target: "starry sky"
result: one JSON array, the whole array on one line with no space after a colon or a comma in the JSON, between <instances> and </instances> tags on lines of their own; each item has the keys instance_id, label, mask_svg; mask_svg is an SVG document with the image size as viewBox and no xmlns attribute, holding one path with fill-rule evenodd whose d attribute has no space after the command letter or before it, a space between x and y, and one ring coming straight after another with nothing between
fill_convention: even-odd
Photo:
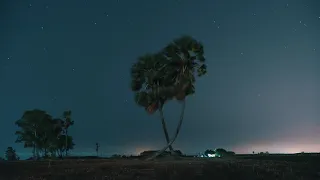
<instances>
[{"instance_id":1,"label":"starry sky","mask_svg":"<svg viewBox=\"0 0 320 180\"><path fill-rule=\"evenodd\" d=\"M76 145L74 153L83 154L95 153L95 143L100 142L102 156L117 153L134 154L147 149L157 149L166 145L158 113L150 115L135 104L130 86L130 68L141 54L157 52L172 40L186 34L192 36L204 44L208 68L208 74L197 81L195 95L187 98L187 103L184 123L174 147L186 153L197 153L209 148L223 147L238 153L248 153L262 151L285 153L300 152L316 152L320 150L320 0L197 0L155 0L149 1L137 0L133 1L125 0L41 0L2 0L0 7L0 37L0 151L11 145L21 154L30 153L32 149L23 149L22 145L15 144L15 121L21 117L24 111L36 108L45 110L54 117L60 117L63 111L69 109L73 111L74 126L70 128L70 134L74 137ZM181 105L176 102L169 102L164 110L169 132L172 136L178 121Z\"/></svg>"}]
</instances>

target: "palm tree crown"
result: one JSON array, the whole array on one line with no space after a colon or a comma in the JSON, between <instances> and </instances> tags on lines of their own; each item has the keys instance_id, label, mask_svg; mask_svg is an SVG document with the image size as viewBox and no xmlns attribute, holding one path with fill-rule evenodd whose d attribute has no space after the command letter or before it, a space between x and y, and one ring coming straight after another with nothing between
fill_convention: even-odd
<instances>
[{"instance_id":1,"label":"palm tree crown","mask_svg":"<svg viewBox=\"0 0 320 180\"><path fill-rule=\"evenodd\" d=\"M189 36L184 36L178 39L177 39L170 43L161 51L155 54L148 54L139 58L137 63L132 66L131 73L132 80L131 87L134 92L136 92L135 97L136 103L144 107L149 113L153 113L158 110L158 108L168 100L175 98L178 100L182 100L187 96L195 92L194 84L196 75L201 76L206 73L206 65L204 64L205 60L203 47L201 43Z\"/></svg>"}]
</instances>

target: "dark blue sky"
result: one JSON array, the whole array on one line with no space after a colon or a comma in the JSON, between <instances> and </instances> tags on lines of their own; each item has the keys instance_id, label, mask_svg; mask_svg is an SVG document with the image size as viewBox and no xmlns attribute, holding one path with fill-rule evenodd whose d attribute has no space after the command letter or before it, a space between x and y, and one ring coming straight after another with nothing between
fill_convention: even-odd
<instances>
[{"instance_id":1,"label":"dark blue sky","mask_svg":"<svg viewBox=\"0 0 320 180\"><path fill-rule=\"evenodd\" d=\"M188 98L184 124L175 146L188 153L196 153L208 148L225 147L240 153L256 151L283 152L320 151L320 16L320 0L198 0L154 0L150 1L134 0L70 0L66 1L32 0L5 0L1 2L0 55L0 150L12 145L20 153L32 152L15 143L15 121L21 117L24 111L36 108L45 110L53 116L59 117L65 109L72 109L75 124L69 131L74 137L76 145L75 152L94 153L95 142L100 142L103 154L124 153L133 153L147 149L156 149L162 147L165 142L158 113L151 116L133 102L133 94L130 89L130 68L140 55L158 51L173 39L185 34L193 36L204 44L208 67L208 74L197 82L196 95ZM171 135L179 118L180 104L172 102L165 107L165 114Z\"/></svg>"}]
</instances>

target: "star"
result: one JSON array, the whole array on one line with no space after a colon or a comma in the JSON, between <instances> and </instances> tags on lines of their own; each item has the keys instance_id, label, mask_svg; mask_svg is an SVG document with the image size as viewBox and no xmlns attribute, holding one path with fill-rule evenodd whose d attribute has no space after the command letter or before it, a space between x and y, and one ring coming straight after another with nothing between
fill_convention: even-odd
<instances>
[{"instance_id":1,"label":"star","mask_svg":"<svg viewBox=\"0 0 320 180\"><path fill-rule=\"evenodd\" d=\"M259 97L262 95L258 94Z\"/></svg>"},{"instance_id":2,"label":"star","mask_svg":"<svg viewBox=\"0 0 320 180\"><path fill-rule=\"evenodd\" d=\"M44 28L42 25L41 27L42 31Z\"/></svg>"},{"instance_id":3,"label":"star","mask_svg":"<svg viewBox=\"0 0 320 180\"><path fill-rule=\"evenodd\" d=\"M73 71L75 71L74 67L72 70Z\"/></svg>"}]
</instances>

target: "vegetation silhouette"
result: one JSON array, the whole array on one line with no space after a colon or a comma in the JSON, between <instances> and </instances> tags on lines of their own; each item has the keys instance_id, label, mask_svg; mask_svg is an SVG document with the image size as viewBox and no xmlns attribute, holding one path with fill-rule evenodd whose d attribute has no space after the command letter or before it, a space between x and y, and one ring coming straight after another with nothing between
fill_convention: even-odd
<instances>
[{"instance_id":1,"label":"vegetation silhouette","mask_svg":"<svg viewBox=\"0 0 320 180\"><path fill-rule=\"evenodd\" d=\"M182 125L186 101L186 97L195 93L195 86L196 76L202 77L207 71L206 65L204 64L205 60L203 46L201 43L189 36L183 36L174 40L159 52L154 54L147 54L139 58L137 63L133 64L131 71L131 88L135 95L135 102L139 105L145 108L148 113L152 114L159 110L163 129L167 143L166 146L147 160L151 160L162 154L168 147L173 155L174 151L172 145L178 135ZM174 136L170 141L163 113L163 108L166 102L175 99L182 103L182 108L178 125Z\"/></svg>"},{"instance_id":2,"label":"vegetation silhouette","mask_svg":"<svg viewBox=\"0 0 320 180\"><path fill-rule=\"evenodd\" d=\"M73 149L74 145L73 139L66 131L68 122L60 119L53 119L51 115L42 110L36 109L24 112L22 117L14 123L19 127L19 130L14 133L17 135L16 143L23 143L25 148L33 148L33 159L39 159L41 153L44 158L49 156L54 157L58 156L62 159L62 153L66 152L70 149ZM62 133L66 132L65 134Z\"/></svg>"},{"instance_id":3,"label":"vegetation silhouette","mask_svg":"<svg viewBox=\"0 0 320 180\"><path fill-rule=\"evenodd\" d=\"M16 152L12 147L8 147L5 153L5 156L6 160L10 161L14 161L19 160L19 158L17 154L16 153Z\"/></svg>"},{"instance_id":4,"label":"vegetation silhouette","mask_svg":"<svg viewBox=\"0 0 320 180\"><path fill-rule=\"evenodd\" d=\"M320 155L315 153L283 154L269 154L268 151L256 153L240 155L222 148L208 149L200 157L216 157L228 159L226 161L207 158L202 159L194 156L187 155L172 147L180 131L183 120L187 97L195 93L196 76L200 77L207 73L204 55L204 48L202 44L190 36L183 36L170 42L167 46L157 53L141 56L131 69L131 88L135 95L135 103L143 107L151 115L158 110L167 145L160 150L153 151L151 150L142 152L139 156L114 154L106 163L93 163L100 162L99 152L100 144L95 143L96 156L69 156L69 150L73 149L75 145L73 139L69 134L69 128L74 125L71 110L64 111L59 118L54 118L45 111L38 109L25 111L20 119L15 122L19 129L15 133L17 137L16 142L23 144L25 148L32 148L33 160L49 159L48 171L44 172L43 162L18 164L19 157L13 147L8 147L5 151L5 159L0 158L0 180L2 175L8 172L12 174L12 169L19 169L19 173L13 172L18 177L24 179L30 178L34 174L43 173L44 178L60 178L62 174L69 179L91 179L94 174L94 179L103 174L108 173L109 179L127 179L143 176L147 179L155 179L155 173L158 179L208 179L280 179L305 179L320 179L319 168ZM164 115L164 106L171 100L176 100L181 103L182 108L178 125L173 138L169 136ZM167 161L149 162L135 161L139 160L152 160L158 157L166 157L168 156L177 156L182 157L180 163L171 160ZM65 160L50 161L57 157ZM113 169L109 171L105 173L104 169ZM120 173L132 173L121 176ZM15 161L6 163L2 160ZM55 166L50 166L52 161ZM86 163L85 159L90 159ZM108 177L104 174L103 178ZM84 168L86 166L91 168Z\"/></svg>"}]
</instances>

